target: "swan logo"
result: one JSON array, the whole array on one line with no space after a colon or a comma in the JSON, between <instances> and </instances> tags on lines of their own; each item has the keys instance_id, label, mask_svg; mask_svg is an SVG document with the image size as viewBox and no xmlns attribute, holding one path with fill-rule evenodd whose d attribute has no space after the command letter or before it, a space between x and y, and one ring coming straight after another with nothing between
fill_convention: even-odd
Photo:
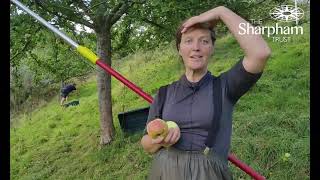
<instances>
[{"instance_id":1,"label":"swan logo","mask_svg":"<svg viewBox=\"0 0 320 180\"><path fill-rule=\"evenodd\" d=\"M270 14L271 18L272 18L275 20L283 21L286 22L297 21L303 17L304 13L304 12L301 8L290 5L283 5L276 7L271 10L269 14Z\"/></svg>"}]
</instances>

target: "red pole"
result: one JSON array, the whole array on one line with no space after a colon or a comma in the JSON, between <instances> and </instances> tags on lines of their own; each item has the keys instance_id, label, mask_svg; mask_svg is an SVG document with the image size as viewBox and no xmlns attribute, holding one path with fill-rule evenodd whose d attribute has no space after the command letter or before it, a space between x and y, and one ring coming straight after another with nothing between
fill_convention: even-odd
<instances>
[{"instance_id":1,"label":"red pole","mask_svg":"<svg viewBox=\"0 0 320 180\"><path fill-rule=\"evenodd\" d=\"M124 84L128 87L146 100L150 103L154 102L153 101L153 98L148 94L131 82L124 77L116 71L112 69L109 65L106 64L101 60L100 59L96 61L97 66L98 65L107 72L113 76ZM233 154L229 154L228 159L230 161L253 178L253 179L258 180L265 180L265 177L262 176L256 172L251 168L250 167L239 160Z\"/></svg>"},{"instance_id":2,"label":"red pole","mask_svg":"<svg viewBox=\"0 0 320 180\"><path fill-rule=\"evenodd\" d=\"M120 81L132 90L142 97L150 103L152 103L153 99L152 97L134 84L128 80L116 71L112 69L109 65L105 64L102 60L98 59L96 62L96 64L100 66L103 69Z\"/></svg>"},{"instance_id":3,"label":"red pole","mask_svg":"<svg viewBox=\"0 0 320 180\"><path fill-rule=\"evenodd\" d=\"M263 176L254 171L253 169L239 160L238 160L234 154L229 154L228 159L230 161L236 166L238 167L252 177L253 179L258 180L265 180L267 179Z\"/></svg>"}]
</instances>

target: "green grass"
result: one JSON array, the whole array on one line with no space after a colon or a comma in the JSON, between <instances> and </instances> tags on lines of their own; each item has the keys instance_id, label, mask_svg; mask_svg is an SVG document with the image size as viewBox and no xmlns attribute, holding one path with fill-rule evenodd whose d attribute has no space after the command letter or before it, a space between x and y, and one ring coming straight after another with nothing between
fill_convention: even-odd
<instances>
[{"instance_id":1,"label":"green grass","mask_svg":"<svg viewBox=\"0 0 320 180\"><path fill-rule=\"evenodd\" d=\"M79 97L71 95L70 100L79 99L81 105L62 109L56 99L29 114L19 116L19 123L12 127L10 133L10 168L11 179L135 179L139 180L145 178L153 157L144 153L139 143L142 134L128 135L121 132L117 117L118 112L131 110L147 106L148 103L112 78L112 94L114 123L116 130L116 134L112 143L108 146L100 147L99 142L100 133L96 82L94 78L79 87ZM235 108L234 114L232 144L232 151L241 161L246 163L269 179L310 179L309 156L309 82L310 76L308 24L305 24L305 35L293 37L291 43L272 43L272 38L268 40L272 50L272 55L260 80L248 93L241 98ZM183 72L183 67L172 45L149 52L138 52L115 63L115 69L148 93L153 95L160 86L178 79ZM217 40L215 56L209 65L209 69L213 74L217 75L231 67L242 55L240 48L232 36L226 36ZM235 179L251 179L244 172L232 165L231 166ZM292 155L287 159L283 158L285 153Z\"/></svg>"}]
</instances>

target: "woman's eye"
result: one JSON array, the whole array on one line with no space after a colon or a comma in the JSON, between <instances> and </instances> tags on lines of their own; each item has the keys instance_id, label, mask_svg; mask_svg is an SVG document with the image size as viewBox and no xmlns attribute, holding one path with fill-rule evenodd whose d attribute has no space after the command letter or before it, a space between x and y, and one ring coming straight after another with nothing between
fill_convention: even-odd
<instances>
[{"instance_id":1,"label":"woman's eye","mask_svg":"<svg viewBox=\"0 0 320 180\"><path fill-rule=\"evenodd\" d=\"M192 43L192 40L190 39L188 39L184 41L186 42L184 43L188 44Z\"/></svg>"},{"instance_id":2,"label":"woman's eye","mask_svg":"<svg viewBox=\"0 0 320 180\"><path fill-rule=\"evenodd\" d=\"M203 45L204 44L208 44L210 42L207 40L202 40Z\"/></svg>"}]
</instances>

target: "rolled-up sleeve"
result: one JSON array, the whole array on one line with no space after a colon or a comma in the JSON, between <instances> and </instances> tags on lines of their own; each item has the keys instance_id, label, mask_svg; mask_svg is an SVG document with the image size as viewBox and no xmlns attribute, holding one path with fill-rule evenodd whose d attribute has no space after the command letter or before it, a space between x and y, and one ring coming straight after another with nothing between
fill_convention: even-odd
<instances>
[{"instance_id":1,"label":"rolled-up sleeve","mask_svg":"<svg viewBox=\"0 0 320 180\"><path fill-rule=\"evenodd\" d=\"M158 114L158 99L159 91L158 91L153 100L152 105L151 103L150 107L147 120L146 125L150 122L151 121L155 119ZM145 125L144 132L144 134L147 134L147 130Z\"/></svg>"},{"instance_id":2,"label":"rolled-up sleeve","mask_svg":"<svg viewBox=\"0 0 320 180\"><path fill-rule=\"evenodd\" d=\"M257 73L256 74L252 73L246 71L243 65L243 56L229 71L225 72L227 91L227 95L231 101L235 104L239 99L242 96L258 81L261 76L263 72Z\"/></svg>"}]
</instances>

